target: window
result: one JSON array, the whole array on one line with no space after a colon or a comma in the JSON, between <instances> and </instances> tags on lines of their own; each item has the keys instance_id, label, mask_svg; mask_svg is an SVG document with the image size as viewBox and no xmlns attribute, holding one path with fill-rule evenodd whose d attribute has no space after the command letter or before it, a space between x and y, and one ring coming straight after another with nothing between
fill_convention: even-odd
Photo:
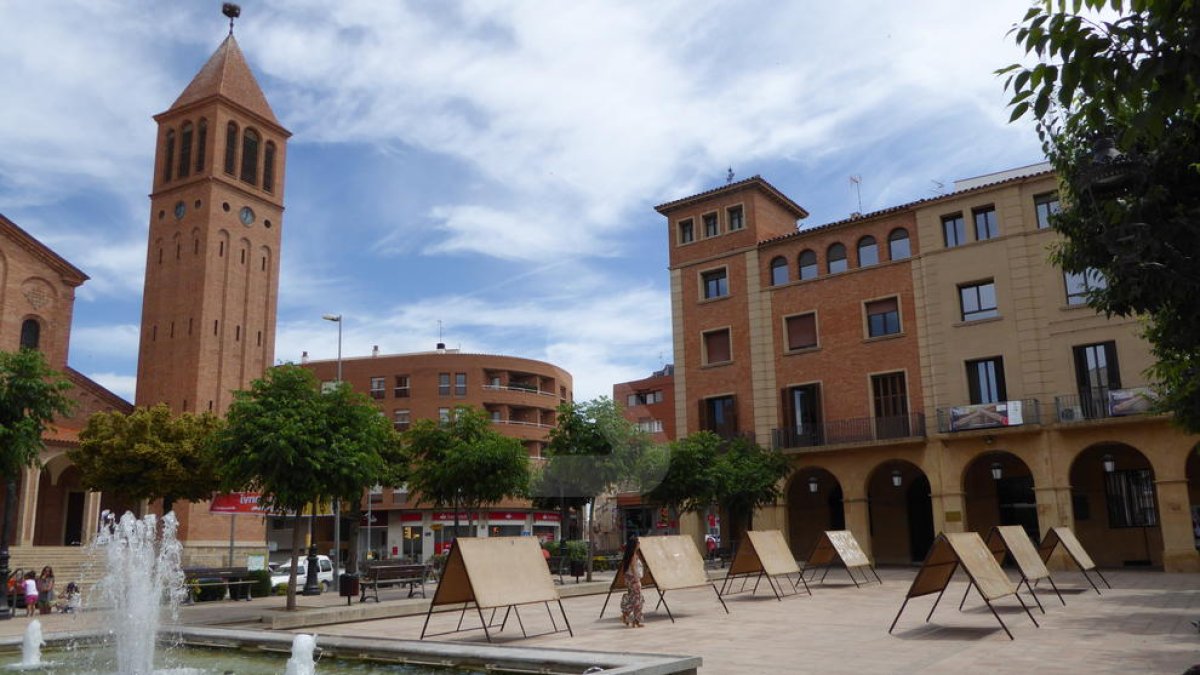
<instances>
[{"instance_id":1,"label":"window","mask_svg":"<svg viewBox=\"0 0 1200 675\"><path fill-rule=\"evenodd\" d=\"M911 256L911 249L908 232L904 228L899 228L892 231L888 236L889 252L889 260L895 260L905 259Z\"/></svg>"},{"instance_id":2,"label":"window","mask_svg":"<svg viewBox=\"0 0 1200 675\"><path fill-rule=\"evenodd\" d=\"M194 128L191 122L186 122L181 126L180 149L178 172L178 177L182 178L188 176L191 168L191 157Z\"/></svg>"},{"instance_id":3,"label":"window","mask_svg":"<svg viewBox=\"0 0 1200 675\"><path fill-rule=\"evenodd\" d=\"M406 375L396 375L394 379L395 380L394 389L394 397L400 398L405 397L409 397L411 388L410 383L410 376Z\"/></svg>"},{"instance_id":4,"label":"window","mask_svg":"<svg viewBox=\"0 0 1200 675\"><path fill-rule=\"evenodd\" d=\"M942 217L942 222L944 234L945 244L947 248L960 246L967 243L965 227L964 221L961 213Z\"/></svg>"},{"instance_id":5,"label":"window","mask_svg":"<svg viewBox=\"0 0 1200 675\"><path fill-rule=\"evenodd\" d=\"M1087 304L1089 295L1092 291L1104 289L1107 285L1105 277L1096 270L1090 268L1081 274L1064 272L1064 279L1066 290L1067 305L1082 305Z\"/></svg>"},{"instance_id":6,"label":"window","mask_svg":"<svg viewBox=\"0 0 1200 675\"><path fill-rule=\"evenodd\" d=\"M1034 200L1037 224L1038 229L1045 229L1050 227L1051 223L1051 216L1060 213L1061 208L1057 192L1053 192L1035 196Z\"/></svg>"},{"instance_id":7,"label":"window","mask_svg":"<svg viewBox=\"0 0 1200 675\"><path fill-rule=\"evenodd\" d=\"M771 282L773 286L785 284L789 281L789 273L787 259L781 256L773 259L770 264Z\"/></svg>"},{"instance_id":8,"label":"window","mask_svg":"<svg viewBox=\"0 0 1200 675\"><path fill-rule=\"evenodd\" d=\"M638 394L629 394L627 397L627 407L631 407L637 405L643 404Z\"/></svg>"},{"instance_id":9,"label":"window","mask_svg":"<svg viewBox=\"0 0 1200 675\"><path fill-rule=\"evenodd\" d=\"M1002 357L994 357L986 359L967 361L966 365L970 403L974 405L1000 402L1007 400L1004 378Z\"/></svg>"},{"instance_id":10,"label":"window","mask_svg":"<svg viewBox=\"0 0 1200 675\"><path fill-rule=\"evenodd\" d=\"M240 180L253 184L257 182L258 159L259 136L253 129L246 129L243 134L241 173Z\"/></svg>"},{"instance_id":11,"label":"window","mask_svg":"<svg viewBox=\"0 0 1200 675\"><path fill-rule=\"evenodd\" d=\"M710 398L701 400L701 409L700 428L714 433L723 437L730 437L737 433L737 421L735 401L735 397L730 395Z\"/></svg>"},{"instance_id":12,"label":"window","mask_svg":"<svg viewBox=\"0 0 1200 675\"><path fill-rule=\"evenodd\" d=\"M1143 527L1152 527L1158 525L1155 503L1155 493L1153 476L1150 469L1115 471L1105 474L1106 501L1110 528Z\"/></svg>"},{"instance_id":13,"label":"window","mask_svg":"<svg viewBox=\"0 0 1200 675\"><path fill-rule=\"evenodd\" d=\"M682 244L692 243L695 240L693 219L687 219L678 223L679 243Z\"/></svg>"},{"instance_id":14,"label":"window","mask_svg":"<svg viewBox=\"0 0 1200 675\"><path fill-rule=\"evenodd\" d=\"M702 219L705 237L712 237L720 234L718 217L716 213L711 213L702 215Z\"/></svg>"},{"instance_id":15,"label":"window","mask_svg":"<svg viewBox=\"0 0 1200 675\"><path fill-rule=\"evenodd\" d=\"M20 348L38 350L40 345L40 323L35 319L30 318L23 321L20 334Z\"/></svg>"},{"instance_id":16,"label":"window","mask_svg":"<svg viewBox=\"0 0 1200 675\"><path fill-rule=\"evenodd\" d=\"M439 373L438 378L438 394L441 396L450 396L450 373Z\"/></svg>"},{"instance_id":17,"label":"window","mask_svg":"<svg viewBox=\"0 0 1200 675\"><path fill-rule=\"evenodd\" d=\"M502 422L502 413L499 409L494 409L490 411L490 418L492 422L497 424Z\"/></svg>"},{"instance_id":18,"label":"window","mask_svg":"<svg viewBox=\"0 0 1200 675\"><path fill-rule=\"evenodd\" d=\"M663 401L663 394L662 390L655 390L648 392L639 392L628 395L627 400L627 405L630 406L655 404Z\"/></svg>"},{"instance_id":19,"label":"window","mask_svg":"<svg viewBox=\"0 0 1200 675\"><path fill-rule=\"evenodd\" d=\"M875 436L880 439L910 437L905 373L900 372L871 376L872 392L875 415Z\"/></svg>"},{"instance_id":20,"label":"window","mask_svg":"<svg viewBox=\"0 0 1200 675\"><path fill-rule=\"evenodd\" d=\"M443 408L438 408L438 418L439 422L444 424L449 423L451 419L450 410L449 408Z\"/></svg>"},{"instance_id":21,"label":"window","mask_svg":"<svg viewBox=\"0 0 1200 675\"><path fill-rule=\"evenodd\" d=\"M204 167L205 157L207 142L207 120L201 118L198 124L197 131L197 147L195 165L195 171L198 173L202 171Z\"/></svg>"},{"instance_id":22,"label":"window","mask_svg":"<svg viewBox=\"0 0 1200 675\"><path fill-rule=\"evenodd\" d=\"M994 281L988 281L959 287L962 316L962 321L972 321L999 316L997 309Z\"/></svg>"},{"instance_id":23,"label":"window","mask_svg":"<svg viewBox=\"0 0 1200 675\"><path fill-rule=\"evenodd\" d=\"M467 373L455 373L455 385L454 392L455 396L465 396L467 392Z\"/></svg>"},{"instance_id":24,"label":"window","mask_svg":"<svg viewBox=\"0 0 1200 675\"><path fill-rule=\"evenodd\" d=\"M174 162L175 140L175 134L174 130L168 130L166 137L166 142L163 181L168 183L172 178L172 174Z\"/></svg>"},{"instance_id":25,"label":"window","mask_svg":"<svg viewBox=\"0 0 1200 675\"><path fill-rule=\"evenodd\" d=\"M975 227L976 240L981 241L999 237L999 226L994 206L988 206L973 210L973 215Z\"/></svg>"},{"instance_id":26,"label":"window","mask_svg":"<svg viewBox=\"0 0 1200 675\"><path fill-rule=\"evenodd\" d=\"M729 293L726 269L722 269L705 272L701 275L704 299L713 299L727 296Z\"/></svg>"},{"instance_id":27,"label":"window","mask_svg":"<svg viewBox=\"0 0 1200 675\"><path fill-rule=\"evenodd\" d=\"M268 192L273 192L274 176L274 166L276 150L276 145L269 141L265 144L263 170L263 189Z\"/></svg>"},{"instance_id":28,"label":"window","mask_svg":"<svg viewBox=\"0 0 1200 675\"><path fill-rule=\"evenodd\" d=\"M865 236L859 240L857 247L858 251L858 263L859 267L863 267L878 264L879 260L878 253L878 247L873 236Z\"/></svg>"},{"instance_id":29,"label":"window","mask_svg":"<svg viewBox=\"0 0 1200 675\"><path fill-rule=\"evenodd\" d=\"M818 344L816 326L816 313L807 313L799 315L786 317L785 322L786 342L788 351L794 351L816 347Z\"/></svg>"},{"instance_id":30,"label":"window","mask_svg":"<svg viewBox=\"0 0 1200 675\"><path fill-rule=\"evenodd\" d=\"M370 396L374 399L381 399L385 398L385 377L370 377Z\"/></svg>"},{"instance_id":31,"label":"window","mask_svg":"<svg viewBox=\"0 0 1200 675\"><path fill-rule=\"evenodd\" d=\"M839 243L835 243L828 248L827 255L827 267L830 274L847 271L848 265L846 258L846 251L845 246Z\"/></svg>"},{"instance_id":32,"label":"window","mask_svg":"<svg viewBox=\"0 0 1200 675\"><path fill-rule=\"evenodd\" d=\"M1107 416L1108 393L1112 390L1121 388L1116 346L1114 341L1073 347L1076 380L1080 398L1080 404L1087 419Z\"/></svg>"},{"instance_id":33,"label":"window","mask_svg":"<svg viewBox=\"0 0 1200 675\"><path fill-rule=\"evenodd\" d=\"M819 273L816 254L811 250L804 250L799 257L799 278L802 280L813 279L817 277Z\"/></svg>"},{"instance_id":34,"label":"window","mask_svg":"<svg viewBox=\"0 0 1200 675\"><path fill-rule=\"evenodd\" d=\"M231 121L227 125L225 149L224 160L224 172L233 176L236 166L235 158L237 142L238 128L237 124Z\"/></svg>"},{"instance_id":35,"label":"window","mask_svg":"<svg viewBox=\"0 0 1200 675\"><path fill-rule=\"evenodd\" d=\"M337 388L338 384L335 380L330 380L328 381L323 381L321 384L321 393L324 394L329 393L333 391Z\"/></svg>"},{"instance_id":36,"label":"window","mask_svg":"<svg viewBox=\"0 0 1200 675\"><path fill-rule=\"evenodd\" d=\"M394 417L393 421L395 430L402 431L407 429L411 422L411 418L410 411L406 409L394 410Z\"/></svg>"},{"instance_id":37,"label":"window","mask_svg":"<svg viewBox=\"0 0 1200 675\"><path fill-rule=\"evenodd\" d=\"M704 365L726 363L731 361L731 349L730 330L726 328L702 333L703 340L704 360Z\"/></svg>"},{"instance_id":38,"label":"window","mask_svg":"<svg viewBox=\"0 0 1200 675\"><path fill-rule=\"evenodd\" d=\"M820 384L810 384L801 386L791 387L783 390L783 401L784 427L786 431L785 444L790 447L810 447L822 445L824 441L823 427L821 419Z\"/></svg>"},{"instance_id":39,"label":"window","mask_svg":"<svg viewBox=\"0 0 1200 675\"><path fill-rule=\"evenodd\" d=\"M742 206L731 206L727 210L728 231L736 231L744 228L744 214Z\"/></svg>"},{"instance_id":40,"label":"window","mask_svg":"<svg viewBox=\"0 0 1200 675\"><path fill-rule=\"evenodd\" d=\"M866 303L866 311L869 337L878 337L897 334L901 332L900 319L898 309L898 298L894 297Z\"/></svg>"},{"instance_id":41,"label":"window","mask_svg":"<svg viewBox=\"0 0 1200 675\"><path fill-rule=\"evenodd\" d=\"M640 419L637 424L639 430L648 433L659 433L663 432L663 425L661 420L647 419Z\"/></svg>"}]
</instances>

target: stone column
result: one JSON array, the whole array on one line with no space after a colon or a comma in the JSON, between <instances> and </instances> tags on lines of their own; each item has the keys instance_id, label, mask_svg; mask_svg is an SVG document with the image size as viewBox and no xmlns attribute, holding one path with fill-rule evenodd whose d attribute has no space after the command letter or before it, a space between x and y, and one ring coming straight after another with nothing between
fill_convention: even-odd
<instances>
[{"instance_id":1,"label":"stone column","mask_svg":"<svg viewBox=\"0 0 1200 675\"><path fill-rule=\"evenodd\" d=\"M874 564L868 509L868 500L864 496L854 498L845 498L843 501L846 526L854 535L867 558Z\"/></svg>"},{"instance_id":2,"label":"stone column","mask_svg":"<svg viewBox=\"0 0 1200 675\"><path fill-rule=\"evenodd\" d=\"M85 493L85 499L83 515L82 536L82 542L85 546L91 544L95 538L97 531L99 522L102 493L89 491Z\"/></svg>"},{"instance_id":3,"label":"stone column","mask_svg":"<svg viewBox=\"0 0 1200 675\"><path fill-rule=\"evenodd\" d=\"M39 492L41 469L34 467L26 467L23 471L19 496L18 518L16 522L16 533L12 534L11 544L22 546L33 546L36 525L38 496Z\"/></svg>"},{"instance_id":4,"label":"stone column","mask_svg":"<svg viewBox=\"0 0 1200 675\"><path fill-rule=\"evenodd\" d=\"M946 492L940 495L935 494L931 496L933 511L934 532L965 532L965 493L960 492Z\"/></svg>"},{"instance_id":5,"label":"stone column","mask_svg":"<svg viewBox=\"0 0 1200 675\"><path fill-rule=\"evenodd\" d=\"M1200 553L1196 551L1188 488L1188 481L1184 479L1156 480L1156 487L1161 533L1163 544L1162 559L1165 572L1200 572Z\"/></svg>"}]
</instances>

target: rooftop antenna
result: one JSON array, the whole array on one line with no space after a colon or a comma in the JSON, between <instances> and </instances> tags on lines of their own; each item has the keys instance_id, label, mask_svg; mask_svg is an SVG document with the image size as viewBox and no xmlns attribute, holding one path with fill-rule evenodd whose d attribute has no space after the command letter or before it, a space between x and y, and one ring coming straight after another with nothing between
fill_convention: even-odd
<instances>
[{"instance_id":1,"label":"rooftop antenna","mask_svg":"<svg viewBox=\"0 0 1200 675\"><path fill-rule=\"evenodd\" d=\"M232 37L234 25L234 20L240 16L241 10L239 5L232 3L224 3L222 7L222 13L229 18L229 35Z\"/></svg>"},{"instance_id":2,"label":"rooftop antenna","mask_svg":"<svg viewBox=\"0 0 1200 675\"><path fill-rule=\"evenodd\" d=\"M726 179L727 184L732 183L735 173L730 165L727 172Z\"/></svg>"},{"instance_id":3,"label":"rooftop antenna","mask_svg":"<svg viewBox=\"0 0 1200 675\"><path fill-rule=\"evenodd\" d=\"M856 214L861 215L862 211L861 196L861 184L862 180L861 175L851 175L849 178L849 182L855 186L857 198L857 209Z\"/></svg>"},{"instance_id":4,"label":"rooftop antenna","mask_svg":"<svg viewBox=\"0 0 1200 675\"><path fill-rule=\"evenodd\" d=\"M931 179L931 183L935 186L930 190L936 194L943 194L945 191L945 183L941 181L935 179Z\"/></svg>"},{"instance_id":5,"label":"rooftop antenna","mask_svg":"<svg viewBox=\"0 0 1200 675\"><path fill-rule=\"evenodd\" d=\"M442 320L437 320L439 335L439 342L443 342L443 324Z\"/></svg>"}]
</instances>

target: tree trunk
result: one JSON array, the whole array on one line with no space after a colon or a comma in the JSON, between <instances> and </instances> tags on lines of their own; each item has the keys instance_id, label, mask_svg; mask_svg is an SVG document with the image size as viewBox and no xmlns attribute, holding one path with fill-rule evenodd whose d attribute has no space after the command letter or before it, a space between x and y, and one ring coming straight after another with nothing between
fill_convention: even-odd
<instances>
[{"instance_id":1,"label":"tree trunk","mask_svg":"<svg viewBox=\"0 0 1200 675\"><path fill-rule=\"evenodd\" d=\"M360 524L364 515L360 501L355 505L355 509L351 513L351 518L347 534L349 545L349 573L354 574L358 574L359 546L359 542Z\"/></svg>"},{"instance_id":2,"label":"tree trunk","mask_svg":"<svg viewBox=\"0 0 1200 675\"><path fill-rule=\"evenodd\" d=\"M287 589L287 600L286 607L287 611L296 611L296 601L297 569L300 548L299 543L302 539L303 535L303 519L299 512L293 517L293 540L290 561L290 568Z\"/></svg>"},{"instance_id":3,"label":"tree trunk","mask_svg":"<svg viewBox=\"0 0 1200 675\"><path fill-rule=\"evenodd\" d=\"M9 540L13 513L15 509L17 484L12 477L6 479L5 484L6 491L5 495L3 520L0 524L0 618L8 619L12 618L13 612L9 609L8 600L7 580L10 573L9 566L10 557L9 546Z\"/></svg>"},{"instance_id":4,"label":"tree trunk","mask_svg":"<svg viewBox=\"0 0 1200 675\"><path fill-rule=\"evenodd\" d=\"M163 505L162 510L164 518L165 515L173 510L173 506L175 501L175 497L171 496L163 496Z\"/></svg>"}]
</instances>

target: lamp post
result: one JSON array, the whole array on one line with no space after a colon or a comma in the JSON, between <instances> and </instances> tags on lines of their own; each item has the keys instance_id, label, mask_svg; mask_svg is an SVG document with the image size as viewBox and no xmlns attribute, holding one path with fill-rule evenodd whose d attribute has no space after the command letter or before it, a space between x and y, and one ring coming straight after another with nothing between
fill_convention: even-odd
<instances>
[{"instance_id":1,"label":"lamp post","mask_svg":"<svg viewBox=\"0 0 1200 675\"><path fill-rule=\"evenodd\" d=\"M340 499L335 499L333 505L334 527L334 553L332 557L334 582L334 588L340 590ZM342 314L323 314L322 319L337 323L338 328L336 384L340 386L342 379Z\"/></svg>"}]
</instances>

